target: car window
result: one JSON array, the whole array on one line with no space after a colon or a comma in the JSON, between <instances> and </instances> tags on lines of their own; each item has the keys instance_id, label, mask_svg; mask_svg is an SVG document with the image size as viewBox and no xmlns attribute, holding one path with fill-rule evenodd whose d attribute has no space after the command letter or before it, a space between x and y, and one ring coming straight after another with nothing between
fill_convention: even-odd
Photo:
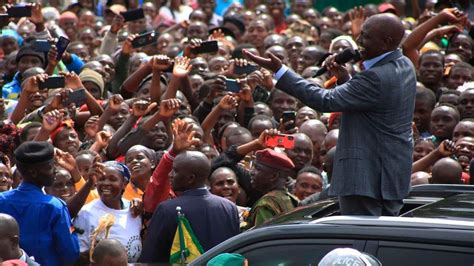
<instances>
[{"instance_id":1,"label":"car window","mask_svg":"<svg viewBox=\"0 0 474 266\"><path fill-rule=\"evenodd\" d=\"M363 247L365 241L324 239L308 240L288 239L290 240L279 240L262 242L253 245L247 246L235 252L241 254L248 259L249 265L256 266L266 266L270 265L281 266L306 266L317 265L322 258L333 249L341 247L350 247L357 248L353 245L358 241L357 245Z\"/></svg>"},{"instance_id":2,"label":"car window","mask_svg":"<svg viewBox=\"0 0 474 266\"><path fill-rule=\"evenodd\" d=\"M434 245L414 243L408 243L385 241L380 241L376 256L384 266L399 265L454 265L458 266L467 265L472 266L474 262L474 248L453 246Z\"/></svg>"}]
</instances>

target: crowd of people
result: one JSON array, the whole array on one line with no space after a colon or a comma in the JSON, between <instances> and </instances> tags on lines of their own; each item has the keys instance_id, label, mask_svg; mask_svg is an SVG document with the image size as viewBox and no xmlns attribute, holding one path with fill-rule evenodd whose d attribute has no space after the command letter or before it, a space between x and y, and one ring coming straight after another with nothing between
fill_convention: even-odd
<instances>
[{"instance_id":1,"label":"crowd of people","mask_svg":"<svg viewBox=\"0 0 474 266\"><path fill-rule=\"evenodd\" d=\"M404 0L394 0L341 11L331 5L318 12L310 0L223 1L209 0L180 0L148 2L121 0L100 1L80 0L76 2L55 0L26 3L6 0L0 11L0 56L2 97L0 103L0 261L13 261L14 265L125 265L136 262L164 262L189 261L223 241L301 206L330 197L339 197L342 214L397 215L410 186L422 184L471 184L470 171L474 148L474 94L473 47L474 5L468 0L448 1L425 0L422 6L412 0L410 13ZM175 253L177 234L184 227L190 229L187 235L195 245L186 252ZM348 50L359 50L361 58L341 62L336 55ZM18 6L26 7L27 15L15 16L11 10ZM130 11L139 16L130 19Z\"/></svg>"}]
</instances>

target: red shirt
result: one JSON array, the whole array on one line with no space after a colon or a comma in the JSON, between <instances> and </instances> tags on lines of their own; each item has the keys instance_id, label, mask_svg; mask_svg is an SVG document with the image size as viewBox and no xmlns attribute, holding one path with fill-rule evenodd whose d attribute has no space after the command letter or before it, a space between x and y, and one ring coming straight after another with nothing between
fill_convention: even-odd
<instances>
[{"instance_id":1,"label":"red shirt","mask_svg":"<svg viewBox=\"0 0 474 266\"><path fill-rule=\"evenodd\" d=\"M150 181L147 186L145 190L143 201L144 211L149 213L153 213L156 208L160 203L176 196L174 192L171 187L170 182L168 175L172 168L173 163L175 155L170 151L165 153L153 173Z\"/></svg>"}]
</instances>

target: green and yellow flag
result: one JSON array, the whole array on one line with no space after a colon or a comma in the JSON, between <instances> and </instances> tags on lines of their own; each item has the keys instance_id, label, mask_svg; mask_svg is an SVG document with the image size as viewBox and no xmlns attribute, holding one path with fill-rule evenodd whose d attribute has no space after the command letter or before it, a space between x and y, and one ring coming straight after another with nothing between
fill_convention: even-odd
<instances>
[{"instance_id":1,"label":"green and yellow flag","mask_svg":"<svg viewBox=\"0 0 474 266\"><path fill-rule=\"evenodd\" d=\"M188 220L186 218L181 212L181 207L178 206L176 209L178 213L178 223L177 228L171 249L170 256L170 263L189 263L204 253L203 249L199 242L197 238L194 234Z\"/></svg>"}]
</instances>

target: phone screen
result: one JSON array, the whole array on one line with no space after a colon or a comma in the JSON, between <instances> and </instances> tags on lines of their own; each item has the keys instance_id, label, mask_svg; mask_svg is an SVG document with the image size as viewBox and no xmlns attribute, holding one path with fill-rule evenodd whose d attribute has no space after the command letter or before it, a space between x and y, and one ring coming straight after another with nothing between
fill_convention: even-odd
<instances>
[{"instance_id":1,"label":"phone screen","mask_svg":"<svg viewBox=\"0 0 474 266\"><path fill-rule=\"evenodd\" d=\"M239 84L238 84L236 80L230 79L225 79L226 89L228 91L236 93L240 92L241 89Z\"/></svg>"},{"instance_id":2,"label":"phone screen","mask_svg":"<svg viewBox=\"0 0 474 266\"><path fill-rule=\"evenodd\" d=\"M239 75L244 74L249 74L257 70L258 70L258 66L249 64L250 65L242 66L244 67L239 66L235 66L235 68L234 73Z\"/></svg>"},{"instance_id":3,"label":"phone screen","mask_svg":"<svg viewBox=\"0 0 474 266\"><path fill-rule=\"evenodd\" d=\"M56 45L57 49L57 59L59 60L61 59L63 54L68 46L70 42L69 39L65 38L66 37L61 36L58 41Z\"/></svg>"},{"instance_id":4,"label":"phone screen","mask_svg":"<svg viewBox=\"0 0 474 266\"><path fill-rule=\"evenodd\" d=\"M268 136L265 140L265 144L266 146L271 148L280 147L287 149L293 149L294 147L294 137L290 135L278 135L274 136Z\"/></svg>"},{"instance_id":5,"label":"phone screen","mask_svg":"<svg viewBox=\"0 0 474 266\"><path fill-rule=\"evenodd\" d=\"M193 48L193 53L198 54L206 53L210 53L217 52L218 50L218 45L217 41L205 41L207 42L202 42L200 46L194 49Z\"/></svg>"},{"instance_id":6,"label":"phone screen","mask_svg":"<svg viewBox=\"0 0 474 266\"><path fill-rule=\"evenodd\" d=\"M125 22L138 20L143 18L145 17L144 12L142 8L137 8L139 9L136 9L124 12L121 12L120 15L122 15L125 21Z\"/></svg>"},{"instance_id":7,"label":"phone screen","mask_svg":"<svg viewBox=\"0 0 474 266\"><path fill-rule=\"evenodd\" d=\"M40 82L37 87L41 90L47 89L64 88L65 86L65 77L63 76L49 76L44 82Z\"/></svg>"},{"instance_id":8,"label":"phone screen","mask_svg":"<svg viewBox=\"0 0 474 266\"><path fill-rule=\"evenodd\" d=\"M17 5L19 6L14 6L7 9L7 14L11 17L17 18L26 17L31 17L32 14L31 9L32 11L32 6L27 6Z\"/></svg>"},{"instance_id":9,"label":"phone screen","mask_svg":"<svg viewBox=\"0 0 474 266\"><path fill-rule=\"evenodd\" d=\"M285 127L285 130L289 130L295 127L296 116L296 112L292 111L284 111L282 115L282 119L283 123L284 124L289 121L293 121L294 122L290 124Z\"/></svg>"},{"instance_id":10,"label":"phone screen","mask_svg":"<svg viewBox=\"0 0 474 266\"><path fill-rule=\"evenodd\" d=\"M77 106L75 107L79 107L86 102L86 97L85 90L83 89L78 89L76 90L75 90L71 93L68 95L67 99L64 103L65 106L67 106L72 103L73 103Z\"/></svg>"},{"instance_id":11,"label":"phone screen","mask_svg":"<svg viewBox=\"0 0 474 266\"><path fill-rule=\"evenodd\" d=\"M133 48L137 48L141 47L154 43L157 39L157 33L156 35L155 31L150 31L152 32L145 33L135 38L132 42L132 46Z\"/></svg>"}]
</instances>

